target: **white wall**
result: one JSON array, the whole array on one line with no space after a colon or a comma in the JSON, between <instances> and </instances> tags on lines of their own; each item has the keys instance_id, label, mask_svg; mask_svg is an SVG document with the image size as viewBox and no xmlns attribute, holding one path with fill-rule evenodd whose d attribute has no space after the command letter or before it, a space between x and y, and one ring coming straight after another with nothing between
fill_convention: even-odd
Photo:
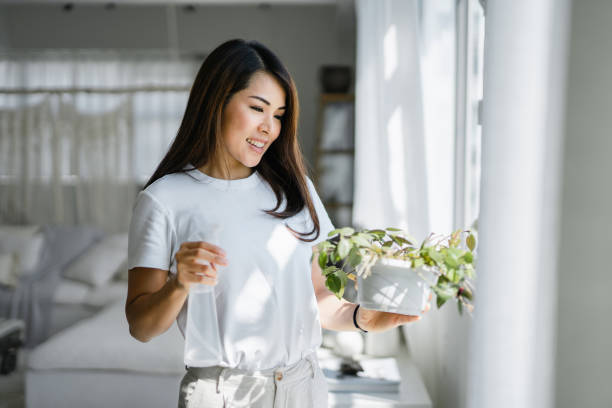
<instances>
[{"instance_id":1,"label":"white wall","mask_svg":"<svg viewBox=\"0 0 612 408\"><path fill-rule=\"evenodd\" d=\"M565 155L564 159L561 232L559 266L556 372L556 407L612 407L612 389L610 385L612 362L612 265L610 261L612 221L612 50L610 44L612 37L612 2L603 0L574 0L573 4L567 101Z\"/></svg>"},{"instance_id":2,"label":"white wall","mask_svg":"<svg viewBox=\"0 0 612 408\"><path fill-rule=\"evenodd\" d=\"M299 125L299 136L302 148L308 160L313 163L316 116L316 106L320 89L318 78L318 68L325 64L346 64L354 67L355 50L354 17L351 13L351 3L339 2L342 9L338 14L335 5L315 5L303 6L273 5L268 7L248 6L196 6L196 13L187 13L181 8L176 9L178 32L178 46L181 51L209 53L217 44L232 38L242 38L259 40L276 52L288 68L297 84L301 106L301 119ZM11 49L78 48L164 49L168 47L166 7L160 6L126 6L119 4L115 9L107 10L102 6L75 6L71 12L62 12L61 5L4 5L0 21L0 41L0 47L10 44Z\"/></svg>"}]
</instances>

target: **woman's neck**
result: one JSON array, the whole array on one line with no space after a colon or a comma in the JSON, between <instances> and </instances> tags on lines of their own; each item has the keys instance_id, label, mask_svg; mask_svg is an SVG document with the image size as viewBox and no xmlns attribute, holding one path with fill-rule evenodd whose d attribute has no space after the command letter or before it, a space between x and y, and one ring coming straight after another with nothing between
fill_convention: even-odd
<instances>
[{"instance_id":1,"label":"woman's neck","mask_svg":"<svg viewBox=\"0 0 612 408\"><path fill-rule=\"evenodd\" d=\"M238 162L234 163L221 163L212 161L199 168L200 171L213 178L230 180L243 179L248 177L254 173L254 169L245 166L241 163Z\"/></svg>"}]
</instances>

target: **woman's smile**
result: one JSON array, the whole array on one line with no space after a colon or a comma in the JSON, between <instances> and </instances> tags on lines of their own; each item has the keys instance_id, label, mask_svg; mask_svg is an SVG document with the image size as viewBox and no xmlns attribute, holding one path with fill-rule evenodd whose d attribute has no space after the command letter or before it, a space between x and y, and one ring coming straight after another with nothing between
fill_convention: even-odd
<instances>
[{"instance_id":1,"label":"woman's smile","mask_svg":"<svg viewBox=\"0 0 612 408\"><path fill-rule=\"evenodd\" d=\"M264 149L262 148L266 145L267 141L263 141L260 139L251 138L247 138L246 140L249 144L255 151L263 153Z\"/></svg>"}]
</instances>

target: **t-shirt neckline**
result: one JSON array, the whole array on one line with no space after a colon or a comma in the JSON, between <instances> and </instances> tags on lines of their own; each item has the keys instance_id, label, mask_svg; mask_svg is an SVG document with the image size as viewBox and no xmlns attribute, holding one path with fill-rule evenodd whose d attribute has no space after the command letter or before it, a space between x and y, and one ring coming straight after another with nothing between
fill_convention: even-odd
<instances>
[{"instance_id":1,"label":"t-shirt neckline","mask_svg":"<svg viewBox=\"0 0 612 408\"><path fill-rule=\"evenodd\" d=\"M193 165L189 164L184 167L185 172L194 179L199 182L207 184L222 190L240 190L255 187L260 181L259 174L256 169L251 175L245 178L232 180L215 178L204 173Z\"/></svg>"}]
</instances>

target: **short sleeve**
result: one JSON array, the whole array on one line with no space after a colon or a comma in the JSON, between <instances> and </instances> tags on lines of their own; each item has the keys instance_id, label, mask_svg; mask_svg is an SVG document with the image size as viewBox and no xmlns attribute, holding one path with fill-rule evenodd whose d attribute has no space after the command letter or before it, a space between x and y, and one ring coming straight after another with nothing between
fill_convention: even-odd
<instances>
[{"instance_id":1,"label":"short sleeve","mask_svg":"<svg viewBox=\"0 0 612 408\"><path fill-rule=\"evenodd\" d=\"M317 215L319 220L320 230L319 236L311 243L313 246L325 240L330 232L335 229L319 196L311 180L307 176L307 182L311 198ZM306 218L307 232L313 229L314 224L306 208Z\"/></svg>"},{"instance_id":2,"label":"short sleeve","mask_svg":"<svg viewBox=\"0 0 612 408\"><path fill-rule=\"evenodd\" d=\"M141 191L137 197L130 224L128 240L128 269L136 267L148 267L166 270L170 270L172 256L173 228L167 211L151 194L146 191Z\"/></svg>"}]
</instances>

